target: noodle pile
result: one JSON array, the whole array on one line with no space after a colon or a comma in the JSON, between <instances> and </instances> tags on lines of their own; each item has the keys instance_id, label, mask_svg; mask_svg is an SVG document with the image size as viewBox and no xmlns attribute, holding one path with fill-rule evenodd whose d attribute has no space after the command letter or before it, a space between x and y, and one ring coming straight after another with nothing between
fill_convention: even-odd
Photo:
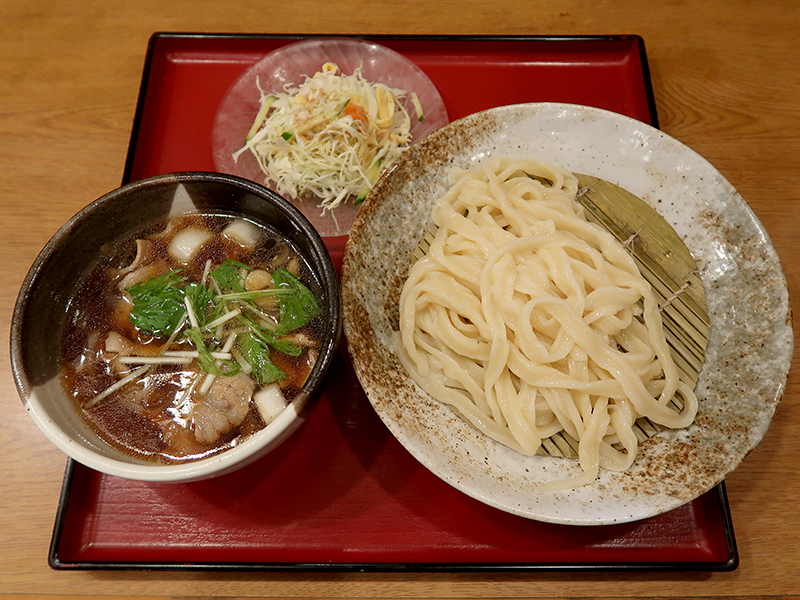
<instances>
[{"instance_id":1,"label":"noodle pile","mask_svg":"<svg viewBox=\"0 0 800 600\"><path fill-rule=\"evenodd\" d=\"M601 468L622 471L631 466L637 452L637 438L631 427L639 416L669 428L681 428L693 423L698 404L692 390L679 377L664 334L658 302L627 249L609 233L586 220L577 199L578 179L562 168L532 160L496 158L472 172L463 173L434 208L433 221L439 227L428 253L413 265L401 294L399 348L401 362L415 381L434 398L456 409L463 418L492 439L528 456L537 452L543 440L561 431L577 440L581 477L545 487L575 487L593 482ZM667 405L676 393L684 400L680 413Z\"/></svg>"}]
</instances>

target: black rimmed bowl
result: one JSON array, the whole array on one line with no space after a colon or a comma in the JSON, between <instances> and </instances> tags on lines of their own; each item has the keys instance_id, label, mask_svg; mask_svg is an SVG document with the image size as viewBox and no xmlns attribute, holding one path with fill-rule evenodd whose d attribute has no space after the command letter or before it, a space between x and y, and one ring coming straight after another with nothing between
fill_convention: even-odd
<instances>
[{"instance_id":1,"label":"black rimmed bowl","mask_svg":"<svg viewBox=\"0 0 800 600\"><path fill-rule=\"evenodd\" d=\"M157 176L125 185L97 199L72 217L50 240L34 262L22 285L13 314L10 343L12 368L19 394L28 413L48 439L74 460L101 472L126 478L151 481L188 481L204 479L230 472L251 463L274 449L303 423L314 404L338 345L341 331L339 289L337 275L329 253L317 231L299 211L279 195L263 186L232 175L203 172L184 172ZM271 423L236 446L209 457L176 465L161 465L128 455L104 442L85 422L63 390L59 380L61 336L68 307L82 278L96 261L101 247L172 215L191 211L212 212L244 217L277 230L299 250L314 273L317 289L313 290L324 311L319 357L300 393Z\"/></svg>"}]
</instances>

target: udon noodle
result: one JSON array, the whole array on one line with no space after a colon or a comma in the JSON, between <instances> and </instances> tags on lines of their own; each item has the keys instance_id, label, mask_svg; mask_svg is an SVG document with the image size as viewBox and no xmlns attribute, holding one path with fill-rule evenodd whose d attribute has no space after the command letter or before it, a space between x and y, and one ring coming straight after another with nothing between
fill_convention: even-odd
<instances>
[{"instance_id":1,"label":"udon noodle","mask_svg":"<svg viewBox=\"0 0 800 600\"><path fill-rule=\"evenodd\" d=\"M426 255L412 265L401 295L398 355L411 377L432 397L456 409L457 413L487 436L523 454L535 455L543 440L561 431L577 441L581 477L545 485L545 489L571 488L592 483L602 469L627 470L635 459L638 443L632 425L641 416L668 428L683 428L693 423L698 405L692 389L681 380L666 340L657 299L634 263L630 250L606 231L587 221L577 200L578 182L574 175L560 167L532 160L497 158L459 176L433 209L433 220L438 229ZM684 400L681 411L667 405L676 394Z\"/></svg>"}]
</instances>

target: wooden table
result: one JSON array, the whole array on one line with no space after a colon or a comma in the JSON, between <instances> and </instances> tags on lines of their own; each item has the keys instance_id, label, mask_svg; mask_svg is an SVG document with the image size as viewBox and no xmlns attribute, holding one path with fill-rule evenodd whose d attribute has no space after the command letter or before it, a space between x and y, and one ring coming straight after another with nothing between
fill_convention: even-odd
<instances>
[{"instance_id":1,"label":"wooden table","mask_svg":"<svg viewBox=\"0 0 800 600\"><path fill-rule=\"evenodd\" d=\"M534 4L515 0L475 3L448 0L396 2L295 0L283 3L170 0L54 2L0 0L0 247L2 334L6 341L16 293L33 259L52 234L80 207L120 184L148 38L155 31L371 34L639 34L646 41L661 128L708 158L744 196L769 232L781 258L793 297L799 284L800 160L800 5L791 0L753 3L746 0L668 1L663 2L546 0ZM250 597L254 596L419 597L725 597L800 596L800 439L791 428L800 421L800 392L796 375L791 374L779 411L764 441L726 481L741 560L738 570L726 573L396 574L274 574L177 572L65 572L49 570L46 559L66 458L45 440L18 402L4 342L0 414L3 465L0 480L0 592L8 596L89 595L99 597Z\"/></svg>"}]
</instances>

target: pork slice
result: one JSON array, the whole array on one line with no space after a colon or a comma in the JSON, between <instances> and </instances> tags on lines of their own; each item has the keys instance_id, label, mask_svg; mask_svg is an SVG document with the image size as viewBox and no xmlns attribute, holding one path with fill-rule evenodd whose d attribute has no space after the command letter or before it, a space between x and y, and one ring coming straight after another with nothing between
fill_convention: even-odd
<instances>
[{"instance_id":1,"label":"pork slice","mask_svg":"<svg viewBox=\"0 0 800 600\"><path fill-rule=\"evenodd\" d=\"M248 377L241 374L217 377L205 395L197 399L191 411L190 416L194 425L194 431L197 441L205 443L212 443L216 441L223 435L242 423L250 408L250 403L255 387L254 382Z\"/></svg>"}]
</instances>

